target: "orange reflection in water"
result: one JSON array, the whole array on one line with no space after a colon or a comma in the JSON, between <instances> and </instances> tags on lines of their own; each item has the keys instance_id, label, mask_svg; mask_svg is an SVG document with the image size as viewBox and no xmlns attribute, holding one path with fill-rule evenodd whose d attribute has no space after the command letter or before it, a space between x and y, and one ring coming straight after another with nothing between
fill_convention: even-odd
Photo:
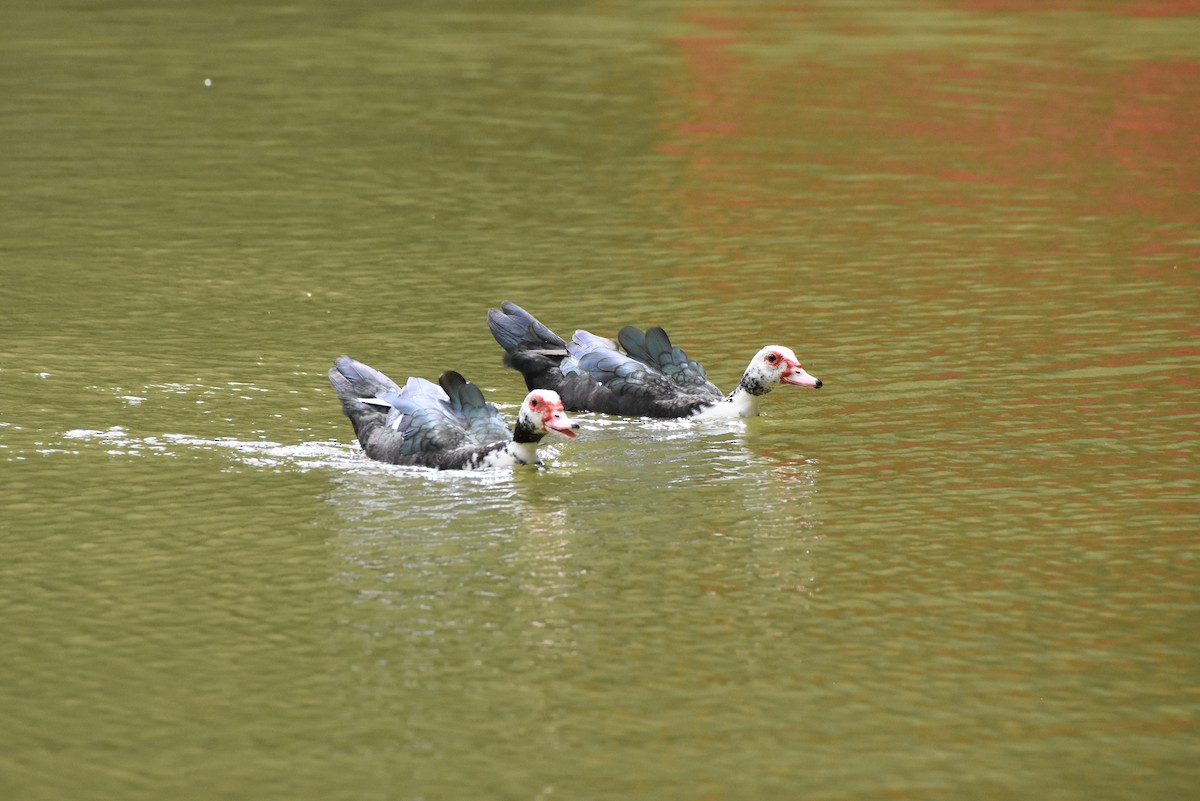
<instances>
[{"instance_id":1,"label":"orange reflection in water","mask_svg":"<svg viewBox=\"0 0 1200 801\"><path fill-rule=\"evenodd\" d=\"M964 0L957 5L966 10L986 12L1030 12L1065 11L1086 12L1095 10L1096 4L1093 0ZM1200 0L1128 0L1111 8L1112 13L1125 16L1138 17L1179 17L1200 12Z\"/></svg>"},{"instance_id":2,"label":"orange reflection in water","mask_svg":"<svg viewBox=\"0 0 1200 801\"><path fill-rule=\"evenodd\" d=\"M803 7L783 12L730 8L688 15L697 32L673 40L685 68L667 88L666 121L657 152L685 160L684 180L665 195L709 251L735 263L746 255L738 237L779 237L786 225L854 235L860 229L889 223L979 226L986 234L1008 225L1055 226L1095 217L1111 219L1117 256L1141 263L1146 272L1198 264L1194 230L1200 219L1200 159L1200 62L1097 60L1081 43L1048 57L1043 45L999 43L982 58L961 46L865 49L857 59L815 57L811 47L780 59L780 41L818 25L843 36L854 19L809 15ZM1159 17L1188 13L1194 3L1146 1L1121 4L1110 13ZM961 7L984 11L1023 10L1027 3L970 1ZM859 217L845 223L830 210L887 207L873 219ZM863 37L887 37L859 21ZM1064 239L1049 245L1069 254L1073 244ZM1048 244L1045 238L1029 246L1044 254ZM1004 244L1018 256L1020 239ZM1071 11L1082 5L1066 1L1057 6Z\"/></svg>"}]
</instances>

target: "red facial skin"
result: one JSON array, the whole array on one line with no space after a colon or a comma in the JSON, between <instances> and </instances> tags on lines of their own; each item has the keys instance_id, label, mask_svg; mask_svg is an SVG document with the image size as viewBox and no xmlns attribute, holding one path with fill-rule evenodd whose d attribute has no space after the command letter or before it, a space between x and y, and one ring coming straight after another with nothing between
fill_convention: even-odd
<instances>
[{"instance_id":1,"label":"red facial skin","mask_svg":"<svg viewBox=\"0 0 1200 801\"><path fill-rule=\"evenodd\" d=\"M769 365L773 367L781 363L785 364L780 378L785 381L791 376L794 370L799 369L804 369L802 363L786 357L781 353L777 351L773 351L766 356L766 360Z\"/></svg>"},{"instance_id":2,"label":"red facial skin","mask_svg":"<svg viewBox=\"0 0 1200 801\"><path fill-rule=\"evenodd\" d=\"M542 424L546 429L563 435L569 438L575 438L576 434L573 430L573 424L565 418L563 405L560 400L551 399L542 395L536 395L529 400L529 407L536 413L541 414Z\"/></svg>"}]
</instances>

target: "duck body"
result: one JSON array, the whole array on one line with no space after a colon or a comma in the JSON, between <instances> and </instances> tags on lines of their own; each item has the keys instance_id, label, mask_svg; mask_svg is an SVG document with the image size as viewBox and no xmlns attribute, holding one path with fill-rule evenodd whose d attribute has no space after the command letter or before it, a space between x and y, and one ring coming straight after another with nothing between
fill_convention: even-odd
<instances>
[{"instance_id":1,"label":"duck body","mask_svg":"<svg viewBox=\"0 0 1200 801\"><path fill-rule=\"evenodd\" d=\"M476 469L541 463L536 450L548 432L572 439L578 425L567 418L555 391L543 389L530 392L523 401L515 428L510 429L493 404L486 402L480 390L453 370L442 374L437 385L422 378L410 378L402 388L383 373L347 356L340 356L329 373L329 379L339 397L364 453L370 458L385 463L445 469Z\"/></svg>"},{"instance_id":2,"label":"duck body","mask_svg":"<svg viewBox=\"0 0 1200 801\"><path fill-rule=\"evenodd\" d=\"M782 346L768 346L758 351L735 390L726 395L708 380L705 369L672 343L663 328L653 327L644 331L629 325L621 329L615 341L579 329L568 343L515 303L504 302L499 309L489 310L489 329L505 352L504 363L522 374L529 389L548 388L557 391L567 411L591 411L617 415L660 418L732 418L758 415L758 401L781 383L820 388L823 382L807 374L791 350Z\"/></svg>"}]
</instances>

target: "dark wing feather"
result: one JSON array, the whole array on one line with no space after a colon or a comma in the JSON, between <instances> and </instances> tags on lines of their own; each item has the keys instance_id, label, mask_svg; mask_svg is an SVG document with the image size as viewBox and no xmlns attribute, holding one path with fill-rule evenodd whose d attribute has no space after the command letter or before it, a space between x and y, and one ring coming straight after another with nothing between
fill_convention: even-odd
<instances>
[{"instance_id":1,"label":"dark wing feather","mask_svg":"<svg viewBox=\"0 0 1200 801\"><path fill-rule=\"evenodd\" d=\"M342 355L336 359L330 374L330 379L339 395L346 394L354 394L360 397L374 397L388 391L400 392L400 387L386 375L379 371L346 355Z\"/></svg>"},{"instance_id":2,"label":"dark wing feather","mask_svg":"<svg viewBox=\"0 0 1200 801\"><path fill-rule=\"evenodd\" d=\"M334 366L329 372L329 379L343 404L343 410L352 423L357 439L370 457L382 461L396 463L401 461L405 442L403 432L389 424L397 421L393 408L393 402L403 396L403 390L384 374L344 355L335 360Z\"/></svg>"},{"instance_id":3,"label":"dark wing feather","mask_svg":"<svg viewBox=\"0 0 1200 801\"><path fill-rule=\"evenodd\" d=\"M618 350L615 342L578 330L569 346L570 356L562 362L563 384L559 392L568 408L614 414L668 418L687 416L710 401L709 396L690 393L670 380L653 365L644 363Z\"/></svg>"},{"instance_id":4,"label":"dark wing feather","mask_svg":"<svg viewBox=\"0 0 1200 801\"><path fill-rule=\"evenodd\" d=\"M567 355L567 344L564 340L519 306L505 300L499 309L490 309L488 313L488 325L493 336L505 351L504 364L521 373L529 390L541 388L558 389L563 377L559 368L560 363Z\"/></svg>"},{"instance_id":5,"label":"dark wing feather","mask_svg":"<svg viewBox=\"0 0 1200 801\"><path fill-rule=\"evenodd\" d=\"M440 387L424 379L411 377L402 389L382 373L342 355L328 374L367 457L383 462L442 468L473 467L492 452L504 447L512 435L494 405L487 403L480 390L456 372L447 372L439 379Z\"/></svg>"},{"instance_id":6,"label":"dark wing feather","mask_svg":"<svg viewBox=\"0 0 1200 801\"><path fill-rule=\"evenodd\" d=\"M418 457L426 457L458 449L468 442L467 433L442 409L425 406L406 408L401 419L400 430L404 437L401 453L407 456Z\"/></svg>"},{"instance_id":7,"label":"dark wing feather","mask_svg":"<svg viewBox=\"0 0 1200 801\"><path fill-rule=\"evenodd\" d=\"M691 360L681 348L673 347L666 332L660 327L652 327L644 332L632 326L627 326L618 333L618 341L631 357L656 369L681 391L689 395L722 397L721 391L707 379L705 370L697 361Z\"/></svg>"},{"instance_id":8,"label":"dark wing feather","mask_svg":"<svg viewBox=\"0 0 1200 801\"><path fill-rule=\"evenodd\" d=\"M448 371L439 378L439 382L448 397L447 405L453 414L462 424L473 442L482 445L508 441L512 437L512 433L494 405L487 402L477 386L468 382L456 371Z\"/></svg>"},{"instance_id":9,"label":"dark wing feather","mask_svg":"<svg viewBox=\"0 0 1200 801\"><path fill-rule=\"evenodd\" d=\"M397 429L405 436L401 453L407 456L422 457L462 447L471 441L464 423L454 411L445 392L426 380L418 378L410 378L402 392L393 399L392 407L401 414Z\"/></svg>"},{"instance_id":10,"label":"dark wing feather","mask_svg":"<svg viewBox=\"0 0 1200 801\"><path fill-rule=\"evenodd\" d=\"M676 389L660 372L652 367L637 361L618 351L596 350L584 354L579 360L579 368L616 395L651 399L669 397L676 394Z\"/></svg>"},{"instance_id":11,"label":"dark wing feather","mask_svg":"<svg viewBox=\"0 0 1200 801\"><path fill-rule=\"evenodd\" d=\"M504 363L522 374L529 390L543 388L557 390L568 411L591 411L610 414L666 418L685 417L722 396L718 388L707 381L703 367L672 346L660 328L644 333L634 329L625 329L635 335L630 343L622 342L630 354L620 354L615 342L578 330L569 344L517 305L504 301L499 310L491 309L488 316L489 327L495 339L505 350Z\"/></svg>"},{"instance_id":12,"label":"dark wing feather","mask_svg":"<svg viewBox=\"0 0 1200 801\"><path fill-rule=\"evenodd\" d=\"M565 356L566 342L560 337L522 308L511 302L503 301L500 310L490 309L488 313L489 328L497 342L509 353L520 351L555 351Z\"/></svg>"}]
</instances>

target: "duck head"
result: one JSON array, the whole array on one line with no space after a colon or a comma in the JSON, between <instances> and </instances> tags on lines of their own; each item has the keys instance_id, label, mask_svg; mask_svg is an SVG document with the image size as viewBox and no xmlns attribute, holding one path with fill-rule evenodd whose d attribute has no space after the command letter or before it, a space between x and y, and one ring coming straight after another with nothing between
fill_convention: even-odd
<instances>
[{"instance_id":1,"label":"duck head","mask_svg":"<svg viewBox=\"0 0 1200 801\"><path fill-rule=\"evenodd\" d=\"M545 389L538 389L530 392L523 401L519 414L514 439L521 442L520 437L529 437L526 441L539 439L547 433L551 433L567 438L574 438L579 425L566 416L561 398L556 391Z\"/></svg>"},{"instance_id":2,"label":"duck head","mask_svg":"<svg viewBox=\"0 0 1200 801\"><path fill-rule=\"evenodd\" d=\"M742 379L742 386L753 394L764 394L779 383L820 389L824 383L807 373L793 351L789 348L777 345L763 347L753 358Z\"/></svg>"}]
</instances>

